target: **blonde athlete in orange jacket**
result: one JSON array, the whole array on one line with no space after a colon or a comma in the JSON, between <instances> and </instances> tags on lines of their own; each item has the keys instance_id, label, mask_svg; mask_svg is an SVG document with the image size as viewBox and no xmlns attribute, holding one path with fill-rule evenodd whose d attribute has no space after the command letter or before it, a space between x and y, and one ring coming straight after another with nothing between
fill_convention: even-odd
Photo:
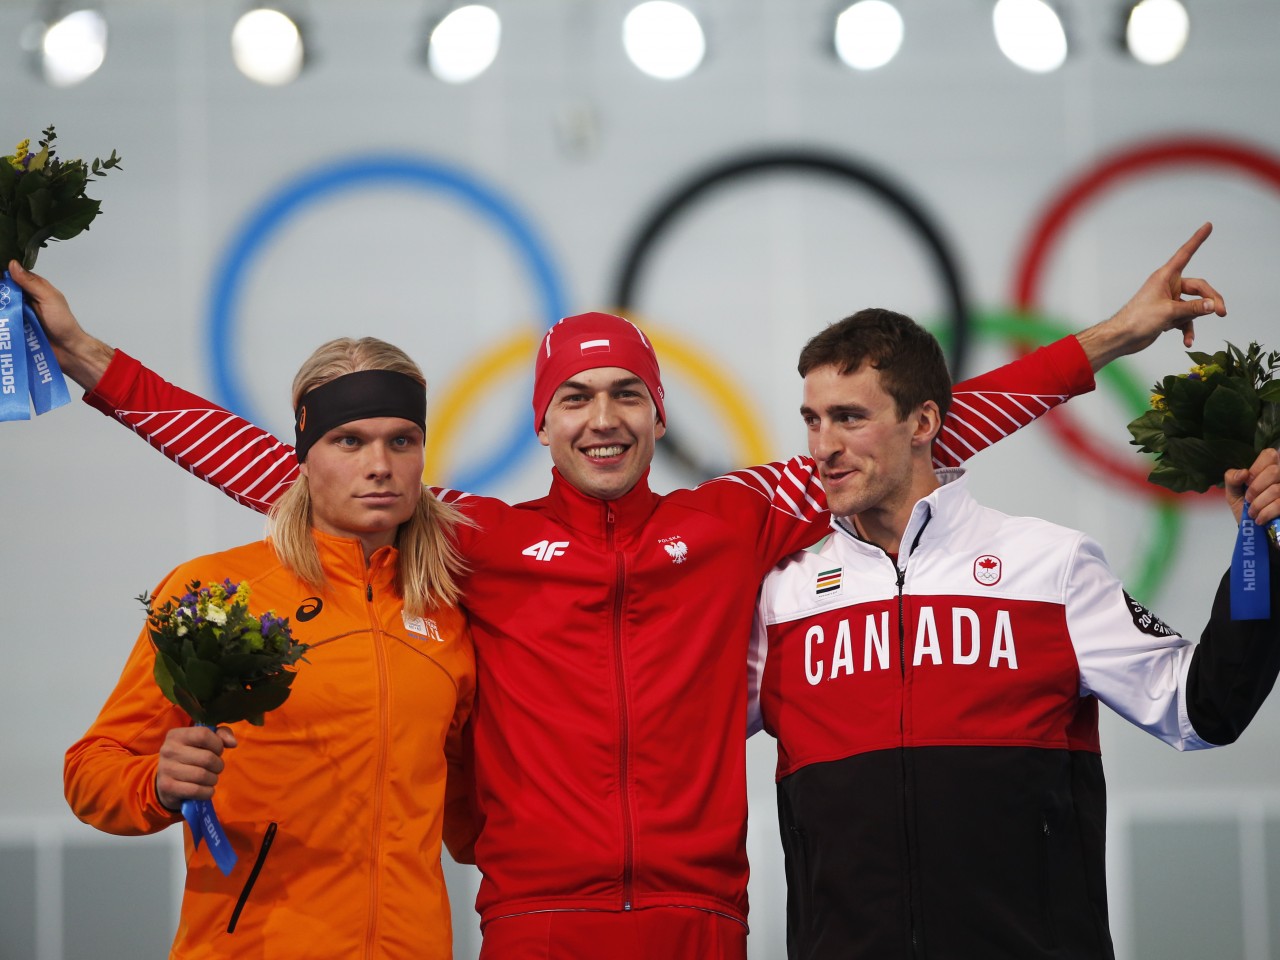
<instances>
[{"instance_id":1,"label":"blonde athlete in orange jacket","mask_svg":"<svg viewBox=\"0 0 1280 960\"><path fill-rule=\"evenodd\" d=\"M457 565L446 536L459 516L433 499L421 484L425 390L419 369L397 349L370 338L326 343L304 366L293 386L304 478L272 512L271 538L182 564L159 584L156 603L186 592L190 580L249 582L251 612L289 616L295 637L310 645L287 702L258 727L237 723L217 731L191 726L190 717L162 697L152 675L154 652L144 628L117 685L90 731L67 752L65 794L77 817L107 833L151 834L181 821L182 800L215 797L219 817L240 860L226 878L186 831L188 870L173 958L450 958L452 935L440 861L447 777L473 697L474 658L465 616L455 607Z\"/></svg>"}]
</instances>

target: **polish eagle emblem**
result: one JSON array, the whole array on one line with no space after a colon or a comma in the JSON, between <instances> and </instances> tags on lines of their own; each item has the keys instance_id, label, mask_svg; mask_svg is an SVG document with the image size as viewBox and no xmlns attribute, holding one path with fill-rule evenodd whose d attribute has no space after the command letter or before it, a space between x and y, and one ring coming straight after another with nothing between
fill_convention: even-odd
<instances>
[{"instance_id":1,"label":"polish eagle emblem","mask_svg":"<svg viewBox=\"0 0 1280 960\"><path fill-rule=\"evenodd\" d=\"M687 559L688 549L687 544L681 540L677 540L663 544L664 549L675 564L681 564Z\"/></svg>"}]
</instances>

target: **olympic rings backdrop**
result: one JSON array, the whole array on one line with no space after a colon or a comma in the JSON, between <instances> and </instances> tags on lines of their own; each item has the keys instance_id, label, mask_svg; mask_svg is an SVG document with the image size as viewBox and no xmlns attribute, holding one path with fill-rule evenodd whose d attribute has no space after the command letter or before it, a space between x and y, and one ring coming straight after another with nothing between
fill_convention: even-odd
<instances>
[{"instance_id":1,"label":"olympic rings backdrop","mask_svg":"<svg viewBox=\"0 0 1280 960\"><path fill-rule=\"evenodd\" d=\"M942 339L954 371L963 377L970 339L1003 340L1018 348L1050 341L1084 324L1046 319L1040 312L1040 293L1052 254L1078 213L1102 194L1146 172L1202 166L1251 177L1272 188L1280 187L1280 159L1247 144L1171 139L1126 146L1073 174L1032 222L1013 273L1009 306L1001 311L974 310L953 241L913 190L865 159L810 148L761 148L719 158L677 181L632 230L616 268L611 304L580 305L566 288L561 266L518 200L473 173L428 157L393 155L320 165L299 175L262 200L233 235L215 273L206 324L217 400L253 420L257 413L237 374L240 311L247 274L287 224L305 210L344 194L386 188L435 193L454 202L498 232L517 255L534 293L539 326L512 330L458 363L450 380L434 388L428 434L426 474L432 481L486 493L538 447L523 406L513 412L505 439L473 464L459 456L467 413L494 383L527 379L530 357L542 328L579 309L611 309L634 318L651 334L667 372L689 382L728 440L734 463L708 463L672 428L657 449L693 484L731 467L768 459L771 446L750 388L704 346L643 313L647 263L677 221L694 215L705 198L774 172L812 176L874 197L915 237L936 274L945 309L939 318L922 318ZM1152 514L1135 569L1126 574L1136 593L1149 599L1159 592L1162 562L1177 547L1182 513L1196 498L1174 497L1144 480L1149 467L1132 451L1115 451L1077 425L1065 410L1048 417L1048 429L1074 455L1068 460L1147 501ZM1100 385L1116 393L1131 418L1145 409L1147 394L1122 361L1106 369Z\"/></svg>"}]
</instances>

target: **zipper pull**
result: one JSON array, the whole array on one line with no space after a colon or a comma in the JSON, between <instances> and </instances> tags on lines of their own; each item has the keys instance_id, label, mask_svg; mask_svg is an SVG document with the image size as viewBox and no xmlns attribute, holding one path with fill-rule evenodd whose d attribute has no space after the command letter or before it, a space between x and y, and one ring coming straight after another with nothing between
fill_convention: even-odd
<instances>
[{"instance_id":1,"label":"zipper pull","mask_svg":"<svg viewBox=\"0 0 1280 960\"><path fill-rule=\"evenodd\" d=\"M367 601L372 602L373 598L373 592L371 583L366 585L366 595Z\"/></svg>"}]
</instances>

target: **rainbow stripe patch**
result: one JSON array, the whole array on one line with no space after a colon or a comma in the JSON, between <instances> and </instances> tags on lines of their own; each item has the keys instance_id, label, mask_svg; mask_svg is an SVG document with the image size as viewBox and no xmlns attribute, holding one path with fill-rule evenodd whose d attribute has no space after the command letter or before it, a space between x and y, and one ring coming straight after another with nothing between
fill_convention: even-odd
<instances>
[{"instance_id":1,"label":"rainbow stripe patch","mask_svg":"<svg viewBox=\"0 0 1280 960\"><path fill-rule=\"evenodd\" d=\"M836 591L840 588L841 584L842 571L842 567L825 571L821 571L817 576L815 584L816 594L821 595Z\"/></svg>"}]
</instances>

